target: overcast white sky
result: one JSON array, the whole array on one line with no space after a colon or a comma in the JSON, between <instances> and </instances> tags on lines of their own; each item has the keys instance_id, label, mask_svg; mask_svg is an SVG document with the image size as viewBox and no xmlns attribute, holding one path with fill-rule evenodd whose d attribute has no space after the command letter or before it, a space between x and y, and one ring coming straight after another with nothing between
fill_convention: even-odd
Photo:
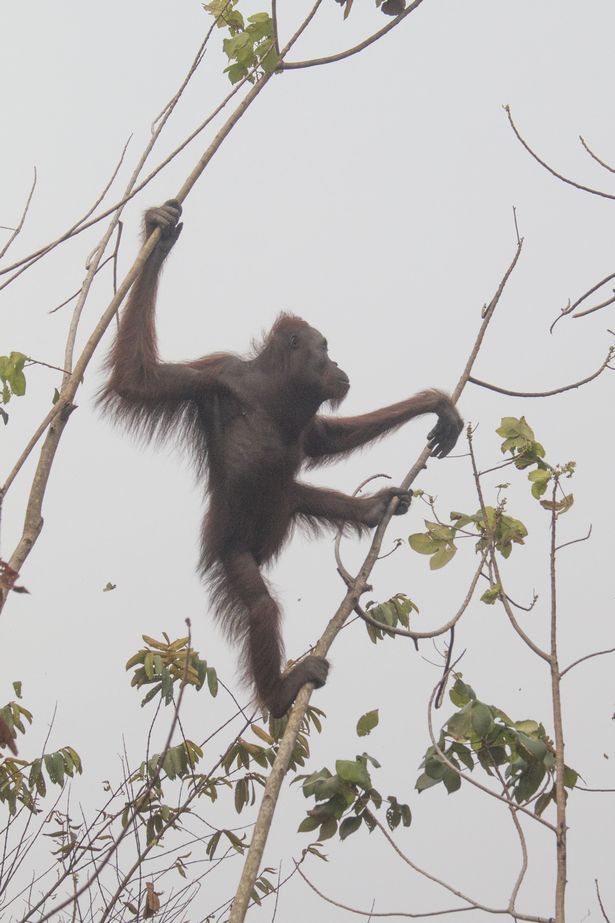
<instances>
[{"instance_id":1,"label":"overcast white sky","mask_svg":"<svg viewBox=\"0 0 615 923\"><path fill-rule=\"evenodd\" d=\"M454 387L480 322L480 309L491 297L515 251L514 206L525 248L474 369L478 377L519 390L544 390L587 376L601 364L615 328L615 308L547 329L567 301L613 270L613 203L562 185L532 161L511 133L502 105L509 104L523 134L548 161L578 181L615 193L615 181L580 148L579 133L603 159L615 166L613 115L615 8L610 0L425 0L419 9L379 44L342 63L286 73L273 79L219 151L185 204L183 236L166 268L159 301L159 341L165 358L185 358L222 349L243 352L281 309L296 311L327 335L332 355L352 378L344 412L355 413L392 402L427 386ZM50 747L72 744L83 754L87 775L78 796L97 805L101 779L118 777L123 733L132 759L139 760L148 725L122 666L144 633L182 635L186 616L192 619L195 647L233 684L236 657L212 626L204 592L194 573L202 494L186 462L171 450L143 449L116 431L92 407L101 377L102 352L91 365L53 470L45 503L45 529L22 573L31 595L12 598L0 623L3 664L0 701L11 697L10 681L20 678L37 722L20 749L26 758L37 753L57 702ZM0 72L3 89L0 225L15 225L37 166L38 184L26 226L9 255L15 260L60 233L96 199L131 134L127 158L110 200L122 188L160 110L177 87L209 23L197 1L12 4L0 3ZM410 803L415 820L399 841L417 863L487 903L505 905L519 867L519 849L505 809L468 790L450 798L439 788L418 797L413 788L427 740L425 702L438 676L429 644L418 653L402 639L373 647L360 625L342 633L331 653L331 680L312 700L329 715L323 735L314 744L313 769L366 749L385 764L373 778L378 788ZM577 538L593 526L591 541L561 553L561 662L613 644L612 378L607 374L586 388L548 401L522 401L468 387L460 405L465 418L481 425L476 444L484 468L500 459L495 429L503 415L526 415L554 461L578 460L574 509L562 521L563 540ZM70 241L0 294L0 354L14 349L60 366L70 309L48 313L81 285L86 257L101 235L100 226ZM484 700L497 703L515 718L538 717L551 729L547 667L528 656L500 611L474 602L457 634L464 674ZM412 873L363 831L344 844L329 841L330 863L314 863L308 873L328 895L366 910L419 912L457 903ZM328 538L309 544L298 537L275 568L274 580L286 612L284 630L289 656L316 640L343 595ZM612 786L612 660L604 657L574 671L566 687L567 759L592 787ZM575 793L570 800L570 921L599 918L592 880L599 877L607 909L614 913L612 796ZM463 597L475 561L469 547L436 576L405 546L374 573L374 599L402 590L418 603L420 628L446 622ZM541 602L523 624L539 644L547 641L547 524L519 478L510 491L510 510L531 528L526 548L515 550L505 571L513 594L523 602L537 589ZM400 481L422 447L430 421L422 421L311 480L351 491L365 477L383 470ZM292 57L302 59L338 51L378 28L385 19L368 0L357 0L346 23L333 0L327 0ZM164 136L155 163L185 137L228 90L218 36ZM49 405L56 373L37 367L28 372L28 397L10 403L10 424L0 432L2 480ZM202 136L177 158L126 211L120 270L132 265L142 209L174 195L208 142ZM416 485L440 496L441 512L476 509L465 458L432 463ZM526 913L549 913L554 867L548 832L531 833L531 868L518 905ZM293 791L281 805L266 859L271 866L298 854L309 838L293 835L305 804ZM317 912L332 922L350 919L295 882L281 896L277 919L308 923ZM231 701L188 693L185 714L190 736L199 741L233 710ZM34 458L11 490L3 510L1 556L8 559L20 534ZM81 344L110 298L110 273L104 269L82 320ZM239 864L200 893L195 909L203 916L233 889ZM383 723L366 743L353 735L356 718L379 706ZM390 527L389 540L421 529L423 513L420 503ZM289 36L306 4L279 0L281 32ZM364 549L349 543L344 554L349 566L360 563ZM233 823L232 806L226 804L213 823ZM270 920L270 906L253 917Z\"/></svg>"}]
</instances>

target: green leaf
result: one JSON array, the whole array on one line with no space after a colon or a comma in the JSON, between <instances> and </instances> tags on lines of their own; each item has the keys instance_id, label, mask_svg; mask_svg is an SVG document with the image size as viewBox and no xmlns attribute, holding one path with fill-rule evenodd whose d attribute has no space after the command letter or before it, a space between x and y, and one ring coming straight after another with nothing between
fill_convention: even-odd
<instances>
[{"instance_id":1,"label":"green leaf","mask_svg":"<svg viewBox=\"0 0 615 923\"><path fill-rule=\"evenodd\" d=\"M369 790L372 786L370 775L364 763L358 760L354 761L344 760L337 760L335 764L336 771L340 778L349 783L358 785L365 790Z\"/></svg>"},{"instance_id":2,"label":"green leaf","mask_svg":"<svg viewBox=\"0 0 615 923\"><path fill-rule=\"evenodd\" d=\"M488 605L494 605L498 600L501 594L501 587L499 583L496 583L483 593L481 597L481 601Z\"/></svg>"},{"instance_id":3,"label":"green leaf","mask_svg":"<svg viewBox=\"0 0 615 923\"><path fill-rule=\"evenodd\" d=\"M471 719L473 728L475 732L480 739L484 739L493 727L493 719L491 711L488 706L480 702L475 702L472 706L472 715Z\"/></svg>"},{"instance_id":4,"label":"green leaf","mask_svg":"<svg viewBox=\"0 0 615 923\"><path fill-rule=\"evenodd\" d=\"M446 725L449 735L458 740L466 740L469 736L472 730L472 710L470 706L465 706L462 710L451 716Z\"/></svg>"},{"instance_id":5,"label":"green leaf","mask_svg":"<svg viewBox=\"0 0 615 923\"><path fill-rule=\"evenodd\" d=\"M342 841L355 832L361 827L362 819L360 816L352 816L344 819L339 826L339 836Z\"/></svg>"},{"instance_id":6,"label":"green leaf","mask_svg":"<svg viewBox=\"0 0 615 923\"><path fill-rule=\"evenodd\" d=\"M247 70L244 66L240 64L235 63L226 68L224 72L228 74L229 79L232 84L238 83L241 80L247 75Z\"/></svg>"},{"instance_id":7,"label":"green leaf","mask_svg":"<svg viewBox=\"0 0 615 923\"><path fill-rule=\"evenodd\" d=\"M532 484L531 493L537 500L546 492L548 484L552 477L551 471L544 469L538 469L528 473L528 479Z\"/></svg>"},{"instance_id":8,"label":"green leaf","mask_svg":"<svg viewBox=\"0 0 615 923\"><path fill-rule=\"evenodd\" d=\"M524 734L519 734L519 744L529 754L532 759L539 760L543 759L547 751L547 746L544 740L542 740L530 737Z\"/></svg>"},{"instance_id":9,"label":"green leaf","mask_svg":"<svg viewBox=\"0 0 615 923\"><path fill-rule=\"evenodd\" d=\"M564 783L565 787L572 789L576 786L579 776L579 774L574 770L567 766L564 766Z\"/></svg>"},{"instance_id":10,"label":"green leaf","mask_svg":"<svg viewBox=\"0 0 615 923\"><path fill-rule=\"evenodd\" d=\"M64 761L61 753L57 752L49 754L45 754L44 759L45 765L50 781L54 784L62 786L64 782Z\"/></svg>"},{"instance_id":11,"label":"green leaf","mask_svg":"<svg viewBox=\"0 0 615 923\"><path fill-rule=\"evenodd\" d=\"M443 524L425 520L425 524L429 533L433 538L447 542L452 540L455 534L454 529Z\"/></svg>"},{"instance_id":12,"label":"green leaf","mask_svg":"<svg viewBox=\"0 0 615 923\"><path fill-rule=\"evenodd\" d=\"M536 800L534 808L534 812L538 817L542 816L543 812L548 806L551 801L554 801L554 789L551 790L540 795Z\"/></svg>"},{"instance_id":13,"label":"green leaf","mask_svg":"<svg viewBox=\"0 0 615 923\"><path fill-rule=\"evenodd\" d=\"M357 722L356 730L358 737L368 736L373 729L379 724L379 712L377 708L364 714Z\"/></svg>"},{"instance_id":14,"label":"green leaf","mask_svg":"<svg viewBox=\"0 0 615 923\"><path fill-rule=\"evenodd\" d=\"M441 759L436 753L425 760L425 773L432 779L436 781L441 781L446 770L446 766Z\"/></svg>"},{"instance_id":15,"label":"green leaf","mask_svg":"<svg viewBox=\"0 0 615 923\"><path fill-rule=\"evenodd\" d=\"M461 776L449 767L446 767L442 780L449 794L453 793L461 788Z\"/></svg>"},{"instance_id":16,"label":"green leaf","mask_svg":"<svg viewBox=\"0 0 615 923\"><path fill-rule=\"evenodd\" d=\"M460 678L456 678L455 682L449 693L449 697L454 705L458 707L462 707L466 705L471 701L475 700L476 696L471 686L463 682Z\"/></svg>"},{"instance_id":17,"label":"green leaf","mask_svg":"<svg viewBox=\"0 0 615 923\"><path fill-rule=\"evenodd\" d=\"M474 767L474 763L471 752L467 747L460 743L457 742L452 744L451 748L457 757L466 767L470 772Z\"/></svg>"},{"instance_id":18,"label":"green leaf","mask_svg":"<svg viewBox=\"0 0 615 923\"><path fill-rule=\"evenodd\" d=\"M262 54L263 47L261 45L258 50L260 59L260 64L264 72L268 74L275 72L280 64L280 60L279 56L276 52L275 47L271 44L265 54Z\"/></svg>"},{"instance_id":19,"label":"green leaf","mask_svg":"<svg viewBox=\"0 0 615 923\"><path fill-rule=\"evenodd\" d=\"M410 535L408 540L411 547L415 552L431 555L437 551L439 546L429 535L422 533L417 533Z\"/></svg>"},{"instance_id":20,"label":"green leaf","mask_svg":"<svg viewBox=\"0 0 615 923\"><path fill-rule=\"evenodd\" d=\"M12 392L17 396L23 396L26 392L26 379L24 373L21 371L15 371L11 379Z\"/></svg>"},{"instance_id":21,"label":"green leaf","mask_svg":"<svg viewBox=\"0 0 615 923\"><path fill-rule=\"evenodd\" d=\"M440 780L433 779L425 773L422 773L418 778L415 784L416 790L420 793L435 785L439 784Z\"/></svg>"},{"instance_id":22,"label":"green leaf","mask_svg":"<svg viewBox=\"0 0 615 923\"><path fill-rule=\"evenodd\" d=\"M212 697L216 697L217 696L219 685L218 687L217 673L214 667L208 667L206 675L207 675L207 682L209 691Z\"/></svg>"},{"instance_id":23,"label":"green leaf","mask_svg":"<svg viewBox=\"0 0 615 923\"><path fill-rule=\"evenodd\" d=\"M453 558L456 552L456 546L452 544L448 544L441 547L432 557L430 561L430 569L433 570L442 568Z\"/></svg>"},{"instance_id":24,"label":"green leaf","mask_svg":"<svg viewBox=\"0 0 615 923\"><path fill-rule=\"evenodd\" d=\"M506 439L515 438L521 438L526 441L535 441L534 433L524 417L519 418L509 417L502 417L500 427L496 430L497 434Z\"/></svg>"},{"instance_id":25,"label":"green leaf","mask_svg":"<svg viewBox=\"0 0 615 923\"><path fill-rule=\"evenodd\" d=\"M298 832L311 832L319 827L321 823L320 819L316 817L310 816L306 816L300 824L298 828Z\"/></svg>"},{"instance_id":26,"label":"green leaf","mask_svg":"<svg viewBox=\"0 0 615 923\"><path fill-rule=\"evenodd\" d=\"M337 821L333 816L324 822L321 826L320 832L318 837L319 841L323 841L334 836L337 830L338 825Z\"/></svg>"}]
</instances>

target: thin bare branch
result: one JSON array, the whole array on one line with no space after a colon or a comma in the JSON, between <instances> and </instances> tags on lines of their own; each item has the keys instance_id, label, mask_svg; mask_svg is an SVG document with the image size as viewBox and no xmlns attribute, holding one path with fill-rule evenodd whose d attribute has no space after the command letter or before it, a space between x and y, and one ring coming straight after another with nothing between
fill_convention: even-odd
<instances>
[{"instance_id":1,"label":"thin bare branch","mask_svg":"<svg viewBox=\"0 0 615 923\"><path fill-rule=\"evenodd\" d=\"M591 653L580 658L568 665L565 669L560 672L560 679L569 671L574 667L581 663L593 658L596 657L609 654L615 652L615 648L611 648Z\"/></svg>"},{"instance_id":2,"label":"thin bare branch","mask_svg":"<svg viewBox=\"0 0 615 923\"><path fill-rule=\"evenodd\" d=\"M414 919L418 919L429 918L444 915L450 913L460 913L475 910L474 906L452 908L438 911L432 911L420 913L414 913L403 911L377 912L373 910L368 911L353 907L335 900L327 896L312 883L297 865L297 870L299 874L308 886L322 899L329 904L355 914L371 918L379 918L398 917Z\"/></svg>"},{"instance_id":3,"label":"thin bare branch","mask_svg":"<svg viewBox=\"0 0 615 923\"><path fill-rule=\"evenodd\" d=\"M31 266L65 240L77 233L77 229L84 229L94 224L95 220L88 223L88 219L103 200L114 181L122 164L132 136L130 136L126 142L118 161L109 180L93 204L71 229L55 241L49 244L27 257L23 258L16 263L0 270L0 276L11 271L15 267L21 267L0 286L0 291L6 287ZM110 214L116 209L112 208L106 213Z\"/></svg>"},{"instance_id":4,"label":"thin bare branch","mask_svg":"<svg viewBox=\"0 0 615 923\"><path fill-rule=\"evenodd\" d=\"M293 62L284 62L282 65L282 70L298 69L329 64L342 60L356 54L377 41L397 26L421 4L424 0L414 0L399 16L392 20L387 25L359 43L351 48L333 55L303 61Z\"/></svg>"},{"instance_id":5,"label":"thin bare branch","mask_svg":"<svg viewBox=\"0 0 615 923\"><path fill-rule=\"evenodd\" d=\"M518 894L528 869L528 855L527 844L524 832L518 817L516 807L510 804L509 809L511 819L519 840L521 852L521 866L512 890L510 899L508 905L508 909L512 916L515 914L515 907ZM492 767L499 780L502 787L502 791L506 792L506 782L502 774L499 766L494 761Z\"/></svg>"},{"instance_id":6,"label":"thin bare branch","mask_svg":"<svg viewBox=\"0 0 615 923\"><path fill-rule=\"evenodd\" d=\"M106 329L158 239L156 235L150 237L86 343L71 377L65 377L60 398L37 428L7 478L0 494L2 499L39 439L48 430L47 438L44 443L30 496L21 540L13 556L14 560L25 560L42 529L42 503L51 466L69 414L68 408L74 409L72 401L95 349ZM121 216L123 205L108 212L115 212L89 266L74 313L66 349L65 365L67 369L72 367L72 352L81 312L104 251ZM160 119L155 133L146 146L128 183L124 203L135 193L135 183L166 122L172 113L194 69L194 61L187 76ZM233 126L269 78L267 77L255 85L239 105L234 113L216 136L192 174L194 182ZM0 591L0 612L7 596ZM211 27L199 50L201 53L211 32ZM179 195L182 201L185 194L182 190ZM59 241L46 248L51 250Z\"/></svg>"},{"instance_id":7,"label":"thin bare branch","mask_svg":"<svg viewBox=\"0 0 615 923\"><path fill-rule=\"evenodd\" d=\"M528 392L516 391L497 386L479 379L472 377L468 379L471 383L481 387L502 394L522 398L540 398L558 395L567 391L578 388L594 380L607 368L615 353L615 347L610 346L605 359L596 372L585 378L573 383L551 390L540 392Z\"/></svg>"},{"instance_id":8,"label":"thin bare branch","mask_svg":"<svg viewBox=\"0 0 615 923\"><path fill-rule=\"evenodd\" d=\"M557 546L555 550L556 552L568 546L587 541L590 537L592 532L592 525L590 524L587 535L577 539L574 539Z\"/></svg>"},{"instance_id":9,"label":"thin bare branch","mask_svg":"<svg viewBox=\"0 0 615 923\"><path fill-rule=\"evenodd\" d=\"M36 167L34 167L33 180L25 205L18 223L7 241L0 251L0 259L2 259L22 229L32 200L37 181L37 174Z\"/></svg>"},{"instance_id":10,"label":"thin bare branch","mask_svg":"<svg viewBox=\"0 0 615 923\"><path fill-rule=\"evenodd\" d=\"M518 226L516 208L517 207L513 206L513 214L515 230L517 242L518 245L520 243L521 239Z\"/></svg>"},{"instance_id":11,"label":"thin bare branch","mask_svg":"<svg viewBox=\"0 0 615 923\"><path fill-rule=\"evenodd\" d=\"M100 874L116 853L119 845L132 829L132 822L139 812L139 807L136 803L131 806L131 811L121 831L112 843L105 856L95 866L95 872L65 900L55 905L53 909L37 918L38 923L43 923L61 910L68 906L81 895L88 891L99 878ZM139 798L146 798L154 789L162 775L164 761L169 749L177 725L183 697L187 684L186 680L190 662L191 632L190 620L186 619L189 638L179 694L165 743L155 770L139 794ZM35 906L30 908L27 914L19 922L25 923L32 918L32 914L44 908L45 903L57 888L57 881L50 891L43 895ZM99 923L104 923L110 909L117 898L115 896L100 918ZM137 860L130 873L131 878L135 868L141 867L145 853L145 849ZM122 882L116 892L119 896L126 882ZM173 823L172 819L167 827Z\"/></svg>"},{"instance_id":12,"label":"thin bare branch","mask_svg":"<svg viewBox=\"0 0 615 923\"><path fill-rule=\"evenodd\" d=\"M383 631L407 637L416 640L438 637L452 630L466 610L470 603L488 553L486 550L482 556L465 597L459 609L448 622L436 629L425 631L414 631L410 629L391 627L373 618L358 605L354 608L358 615L366 622Z\"/></svg>"},{"instance_id":13,"label":"thin bare branch","mask_svg":"<svg viewBox=\"0 0 615 923\"><path fill-rule=\"evenodd\" d=\"M573 303L569 303L566 308L562 309L560 313L550 326L550 332L552 333L555 326L559 320L575 311L578 306L584 301L603 286L615 278L615 273L611 273L594 285L582 295ZM576 317L584 316L585 313L591 313L595 309L591 309L587 312L581 312L574 315ZM607 303L605 302L599 306L602 307Z\"/></svg>"},{"instance_id":14,"label":"thin bare branch","mask_svg":"<svg viewBox=\"0 0 615 923\"><path fill-rule=\"evenodd\" d=\"M342 539L344 534L344 530L342 526L337 532L334 543L334 553L337 566L338 572L348 587L352 584L353 579L345 567L342 561L340 548ZM356 496L366 485L372 481L382 477L390 480L390 475L383 473L377 473L363 480L354 490L352 496Z\"/></svg>"},{"instance_id":15,"label":"thin bare branch","mask_svg":"<svg viewBox=\"0 0 615 923\"><path fill-rule=\"evenodd\" d=\"M598 881L596 878L595 884L598 902L604 919L606 923L610 923L609 917L607 916L602 900L599 887Z\"/></svg>"},{"instance_id":16,"label":"thin bare branch","mask_svg":"<svg viewBox=\"0 0 615 923\"><path fill-rule=\"evenodd\" d=\"M54 308L47 311L50 315L55 313L79 296L82 290L82 285L79 289ZM108 263L114 259L113 255L110 255L97 266L96 275Z\"/></svg>"},{"instance_id":17,"label":"thin bare branch","mask_svg":"<svg viewBox=\"0 0 615 923\"><path fill-rule=\"evenodd\" d=\"M91 220L86 220L94 209L89 209L86 215L56 239L16 262L0 270L0 276L21 268L21 272L63 242L87 229L122 208L128 202L178 153L208 124L244 84L251 74L236 85L234 89L195 132L160 164L139 186L130 185L122 199ZM152 149L153 143L160 133L176 106L190 80L194 74L203 57L207 43L218 20L216 19L209 28L179 88L163 109L152 126L152 138L146 147L148 152ZM21 273L17 272L0 286L0 291ZM99 197L97 205L103 198Z\"/></svg>"},{"instance_id":18,"label":"thin bare branch","mask_svg":"<svg viewBox=\"0 0 615 923\"><path fill-rule=\"evenodd\" d=\"M556 178L568 185L585 192L604 198L611 200L615 200L615 195L611 194L586 186L568 178L550 166L532 149L521 135L514 122L511 114L510 107L506 105L503 107L515 136L530 155L535 160L548 172Z\"/></svg>"},{"instance_id":19,"label":"thin bare branch","mask_svg":"<svg viewBox=\"0 0 615 923\"><path fill-rule=\"evenodd\" d=\"M610 794L615 793L615 788L593 788L577 785L575 787L575 791L582 791L588 793L608 793Z\"/></svg>"},{"instance_id":20,"label":"thin bare branch","mask_svg":"<svg viewBox=\"0 0 615 923\"><path fill-rule=\"evenodd\" d=\"M386 828L375 815L370 812L370 817L399 857L411 868L419 874L470 904L472 908L495 914L509 914L509 910L505 908L497 908L486 905L466 895L462 892L418 866L401 851ZM515 911L514 915L516 919L526 921L530 923L552 923L552 919L532 915L528 915Z\"/></svg>"},{"instance_id":21,"label":"thin bare branch","mask_svg":"<svg viewBox=\"0 0 615 923\"><path fill-rule=\"evenodd\" d=\"M615 173L615 168L604 161L592 150L582 136L579 136L580 143L589 155L601 166L605 169L610 172Z\"/></svg>"}]
</instances>

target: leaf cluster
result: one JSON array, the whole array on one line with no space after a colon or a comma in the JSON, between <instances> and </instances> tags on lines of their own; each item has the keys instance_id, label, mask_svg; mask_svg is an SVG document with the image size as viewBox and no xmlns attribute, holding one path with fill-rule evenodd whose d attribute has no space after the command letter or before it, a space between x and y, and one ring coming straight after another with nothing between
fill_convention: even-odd
<instances>
[{"instance_id":1,"label":"leaf cluster","mask_svg":"<svg viewBox=\"0 0 615 923\"><path fill-rule=\"evenodd\" d=\"M79 755L71 746L66 746L56 751L44 754L30 763L16 757L8 757L0 762L0 802L6 803L12 816L16 813L18 803L35 813L39 813L36 803L38 797L46 797L48 783L63 787L67 776L72 778L76 772L82 774L82 763ZM26 733L26 721L30 726L33 721L32 713L17 701L11 701L0 710L0 715L11 732L19 731L22 735ZM22 683L17 681L12 684L17 697L22 698Z\"/></svg>"},{"instance_id":2,"label":"leaf cluster","mask_svg":"<svg viewBox=\"0 0 615 923\"><path fill-rule=\"evenodd\" d=\"M39 813L36 803L38 797L45 797L49 783L63 788L67 776L72 778L77 773L82 774L82 763L79 755L71 746L65 746L59 750L45 754L31 763L14 757L7 757L0 764L0 801L6 803L11 815L15 815L18 803L24 806L33 813Z\"/></svg>"},{"instance_id":3,"label":"leaf cluster","mask_svg":"<svg viewBox=\"0 0 615 923\"><path fill-rule=\"evenodd\" d=\"M501 709L478 700L473 689L458 674L449 699L459 708L447 721L441 730L438 747L429 746L421 765L424 771L418 778L415 786L419 793L442 782L449 793L459 790L464 769L471 772L478 766L491 776L496 775L504 780L507 794L520 804L527 805L535 796L539 789L544 788L535 801L534 812L540 816L554 797L554 785L555 757L553 745L541 723L530 719L513 722ZM576 785L578 773L566 766L563 783L570 789ZM438 751L445 755L444 760Z\"/></svg>"},{"instance_id":4,"label":"leaf cluster","mask_svg":"<svg viewBox=\"0 0 615 923\"><path fill-rule=\"evenodd\" d=\"M461 537L476 537L476 551L481 553L491 545L506 559L510 556L514 544L522 545L528 534L527 528L521 521L505 513L503 502L496 507L487 506L473 514L467 514L455 511L450 514L451 525L425 520L426 532L411 534L408 540L411 548L418 553L430 556L430 569L435 570L444 567L454 556L457 550L456 540Z\"/></svg>"},{"instance_id":5,"label":"leaf cluster","mask_svg":"<svg viewBox=\"0 0 615 923\"><path fill-rule=\"evenodd\" d=\"M138 689L146 685L152 686L141 702L142 707L159 694L165 705L169 705L173 700L174 685L183 681L195 687L198 692L206 682L211 695L215 697L218 691L218 682L215 668L209 666L189 644L190 638L186 637L171 641L166 633L163 633L164 641L159 641L147 635L142 636L147 646L142 648L127 661L125 670L136 668L130 684Z\"/></svg>"},{"instance_id":6,"label":"leaf cluster","mask_svg":"<svg viewBox=\"0 0 615 923\"><path fill-rule=\"evenodd\" d=\"M218 27L226 29L229 34L223 41L223 49L231 63L224 70L228 75L230 81L233 85L246 77L253 83L260 75L272 73L279 66L279 58L275 47L272 18L267 12L259 12L247 17L247 21L237 7L237 0L213 0L203 6L205 11L214 17Z\"/></svg>"},{"instance_id":7,"label":"leaf cluster","mask_svg":"<svg viewBox=\"0 0 615 923\"><path fill-rule=\"evenodd\" d=\"M0 382L1 386L0 395L0 404L8 404L12 396L23 396L26 391L26 380L24 372L24 366L27 360L27 356L20 352L13 351L7 356L0 356ZM8 422L9 417L6 411L0 406L0 416L6 425Z\"/></svg>"},{"instance_id":8,"label":"leaf cluster","mask_svg":"<svg viewBox=\"0 0 615 923\"><path fill-rule=\"evenodd\" d=\"M366 629L371 642L376 643L386 637L395 637L395 633L385 629L390 628L395 628L400 626L409 629L409 618L412 611L420 612L415 603L402 593L397 593L386 602L379 604L368 604L367 609L371 618L382 624L382 630L369 622L365 622Z\"/></svg>"},{"instance_id":9,"label":"leaf cluster","mask_svg":"<svg viewBox=\"0 0 615 923\"><path fill-rule=\"evenodd\" d=\"M575 463L571 462L558 466L553 466L544 461L545 449L536 439L534 432L527 422L525 418L503 417L500 426L496 431L504 440L501 446L502 453L510 452L515 466L519 471L534 466L527 479L531 482L531 492L533 497L540 500L546 491L549 484L554 478L558 479L562 476L571 477L574 472ZM559 501L542 501L541 505L547 509L562 513L566 512L573 505L573 497L571 493Z\"/></svg>"},{"instance_id":10,"label":"leaf cluster","mask_svg":"<svg viewBox=\"0 0 615 923\"><path fill-rule=\"evenodd\" d=\"M323 841L332 837L337 831L342 841L354 833L364 824L370 832L376 827L371 808L380 809L383 803L387 802L386 821L392 831L401 824L407 827L411 824L411 813L408 804L400 803L393 794L384 799L380 792L373 787L367 763L378 769L381 764L364 752L353 760L337 760L334 774L326 767L308 776L299 776L295 781L303 781L302 790L306 798L314 798L316 805L310 810L299 826L299 832L311 832L318 829L318 840Z\"/></svg>"}]
</instances>

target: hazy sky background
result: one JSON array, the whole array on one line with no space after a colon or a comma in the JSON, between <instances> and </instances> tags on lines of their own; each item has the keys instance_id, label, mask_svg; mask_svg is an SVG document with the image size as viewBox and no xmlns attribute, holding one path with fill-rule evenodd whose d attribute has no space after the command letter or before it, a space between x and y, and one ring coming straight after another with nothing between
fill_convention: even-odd
<instances>
[{"instance_id":1,"label":"hazy sky background","mask_svg":"<svg viewBox=\"0 0 615 923\"><path fill-rule=\"evenodd\" d=\"M454 387L480 324L480 313L515 253L514 204L525 248L475 365L476 376L517 390L544 390L586 377L601 364L615 329L615 306L584 320L564 319L550 336L547 328L565 304L612 270L615 204L562 185L533 162L513 136L502 107L508 103L523 135L549 162L580 182L615 193L615 180L582 151L579 133L601 158L615 166L613 35L615 8L610 0L426 0L399 28L360 55L326 67L289 72L273 79L225 143L185 203L183 235L166 268L159 301L159 341L164 358L186 358L221 349L244 352L282 308L297 312L327 335L332 355L352 378L344 413L357 413L395 401L427 386ZM12 598L0 623L4 665L0 701L11 697L10 681L20 678L36 724L19 746L25 759L37 754L57 702L50 748L72 743L83 756L87 777L76 785L74 798L98 806L103 778L119 778L122 734L134 763L142 756L148 720L123 668L144 633L180 637L190 616L195 647L233 685L236 658L207 615L207 599L194 573L202 499L187 461L172 450L143 449L103 420L93 406L103 352L91 363L54 466L44 506L45 529L21 576L32 595ZM13 3L0 3L3 160L0 225L16 224L37 166L38 184L26 226L10 252L11 261L53 238L84 213L105 185L130 134L128 155L108 201L115 201L147 139L151 123L177 88L210 22L197 2ZM384 763L373 779L378 789L410 803L415 820L398 842L417 863L485 903L505 906L520 863L519 848L505 807L467 788L450 798L441 787L418 796L413 787L427 742L426 701L439 676L435 650L426 642L419 653L403 639L372 646L361 624L342 632L331 652L331 681L312 699L328 716L323 735L313 741L312 770L366 750ZM480 424L476 442L482 468L501 460L495 429L503 415L526 415L554 462L576 458L575 507L561 522L562 542L592 532L591 542L572 546L560 555L561 662L613 645L612 379L608 373L584 389L545 401L522 401L468 386L459 405L466 419ZM71 307L48 313L81 285L86 258L103 232L101 224L61 247L0 294L0 354L14 349L60 366ZM460 668L481 699L498 704L515 719L538 718L551 730L548 668L528 654L499 611L474 601L457 631L457 651L468 649ZM306 871L326 894L364 910L420 912L460 904L411 872L380 841L362 831L345 843L327 842L328 864L313 862ZM285 608L284 634L289 655L296 656L318 637L343 595L329 537L310 544L297 537L275 568L273 580ZM612 659L604 656L579 667L565 681L566 758L592 788L613 786ZM615 915L612 796L576 793L570 797L569 920L599 919L593 881L598 877L607 909ZM436 575L405 544L373 573L373 599L404 591L420 606L417 628L434 627L451 617L465 594L476 561L469 545ZM528 603L535 588L541 600L522 624L538 643L548 643L547 517L530 498L524 479L494 472L492 484L513 479L508 509L531 529L525 549L515 549L504 571L511 596ZM382 470L399 482L415 459L433 422L425 419L343 463L309 475L312 481L351 491L366 477ZM347 48L388 21L366 0L357 0L346 23L333 0L327 0L291 57L297 61ZM152 158L156 164L200 122L228 90L219 33ZM49 405L58 374L38 366L28 371L28 396L10 403L10 424L0 429L2 480ZM221 121L188 147L125 211L120 272L133 263L142 210L175 194ZM476 510L467 457L431 463L416 485L438 495L440 512ZM546 914L551 910L554 866L550 833L530 825L531 865L518 905L522 912ZM286 871L310 838L294 833L307 804L295 790L283 795L265 861ZM306 923L319 913L332 922L350 919L295 881L281 893L277 919ZM189 736L200 741L234 710L231 700L187 691L184 717ZM1 553L8 559L21 532L34 455L4 502ZM232 891L239 874L238 860L201 890L194 909L205 914ZM102 270L82 319L79 341L82 345L111 296L110 270ZM422 528L423 508L418 500L406 518L393 520L384 546ZM279 0L281 35L291 35L306 4ZM379 706L382 724L367 741L353 734L357 717ZM359 564L367 546L348 541L342 552L349 568ZM233 807L225 801L211 823L234 824ZM223 747L222 741L205 753L208 766ZM271 905L253 917L269 921Z\"/></svg>"}]
</instances>

